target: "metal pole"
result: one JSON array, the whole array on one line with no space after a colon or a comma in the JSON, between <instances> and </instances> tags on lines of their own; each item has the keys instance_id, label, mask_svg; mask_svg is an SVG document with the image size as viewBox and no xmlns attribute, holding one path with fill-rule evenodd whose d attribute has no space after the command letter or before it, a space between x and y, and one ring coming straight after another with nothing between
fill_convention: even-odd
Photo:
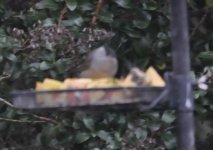
<instances>
[{"instance_id":1,"label":"metal pole","mask_svg":"<svg viewBox=\"0 0 213 150\"><path fill-rule=\"evenodd\" d=\"M193 116L194 103L192 97L192 90L190 74L190 65L189 42L188 28L187 7L187 0L171 0L171 27L172 41L172 45L173 77L174 77L173 92L176 103L177 128L178 140L178 150L195 150L194 127L194 114Z\"/></svg>"}]
</instances>

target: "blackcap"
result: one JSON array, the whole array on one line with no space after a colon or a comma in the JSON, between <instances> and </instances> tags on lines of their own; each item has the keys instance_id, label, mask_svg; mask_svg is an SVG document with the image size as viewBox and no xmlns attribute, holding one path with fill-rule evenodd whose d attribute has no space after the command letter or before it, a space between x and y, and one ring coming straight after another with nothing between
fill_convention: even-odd
<instances>
[{"instance_id":1,"label":"blackcap","mask_svg":"<svg viewBox=\"0 0 213 150\"><path fill-rule=\"evenodd\" d=\"M87 78L98 78L109 77L113 77L116 73L118 69L118 63L115 52L109 47L105 45L96 49L90 53L86 59L84 66L83 65L84 69L80 74L80 77Z\"/></svg>"}]
</instances>

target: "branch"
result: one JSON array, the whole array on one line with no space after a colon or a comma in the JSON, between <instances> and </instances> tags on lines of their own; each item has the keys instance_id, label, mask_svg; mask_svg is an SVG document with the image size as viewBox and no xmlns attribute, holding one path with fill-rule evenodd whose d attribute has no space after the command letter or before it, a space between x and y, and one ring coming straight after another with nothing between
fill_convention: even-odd
<instances>
[{"instance_id":1,"label":"branch","mask_svg":"<svg viewBox=\"0 0 213 150\"><path fill-rule=\"evenodd\" d=\"M26 123L42 123L46 122L54 124L59 124L61 123L53 119L45 117L32 114L31 115L35 118L40 120L42 121L27 121L17 120L4 118L0 118L0 120L13 122ZM6 100L2 98L0 98L0 102L2 102L7 105L13 108L15 108L15 106Z\"/></svg>"},{"instance_id":2,"label":"branch","mask_svg":"<svg viewBox=\"0 0 213 150\"><path fill-rule=\"evenodd\" d=\"M0 118L0 120L8 121L13 122L29 123L35 123L46 122L54 124L59 124L61 123L53 119L45 117L32 114L31 115L35 118L40 120L42 121L28 121L16 120L4 118ZM13 104L2 98L0 98L0 102L2 102L7 105L13 108L15 108L15 106Z\"/></svg>"},{"instance_id":3,"label":"branch","mask_svg":"<svg viewBox=\"0 0 213 150\"><path fill-rule=\"evenodd\" d=\"M59 17L58 16L58 21L57 28L60 28L62 20L63 20L64 16L64 15L67 11L67 7L65 6L61 11Z\"/></svg>"},{"instance_id":4,"label":"branch","mask_svg":"<svg viewBox=\"0 0 213 150\"><path fill-rule=\"evenodd\" d=\"M92 19L91 24L94 25L96 24L97 17L99 14L101 8L104 2L104 0L99 0L96 6L96 9L95 14Z\"/></svg>"},{"instance_id":5,"label":"branch","mask_svg":"<svg viewBox=\"0 0 213 150\"><path fill-rule=\"evenodd\" d=\"M10 75L4 72L0 77L0 81L10 78Z\"/></svg>"},{"instance_id":6,"label":"branch","mask_svg":"<svg viewBox=\"0 0 213 150\"><path fill-rule=\"evenodd\" d=\"M6 100L2 98L0 98L0 102L2 102L7 105L13 108L14 108L14 105Z\"/></svg>"},{"instance_id":7,"label":"branch","mask_svg":"<svg viewBox=\"0 0 213 150\"><path fill-rule=\"evenodd\" d=\"M5 118L0 117L0 120L3 121L13 122L18 123L45 123L45 121L37 121L23 120L17 120L13 119Z\"/></svg>"},{"instance_id":8,"label":"branch","mask_svg":"<svg viewBox=\"0 0 213 150\"><path fill-rule=\"evenodd\" d=\"M205 20L207 18L207 14L209 13L205 13L202 17L200 21L199 22L192 31L190 35L190 39L194 36L200 26Z\"/></svg>"},{"instance_id":9,"label":"branch","mask_svg":"<svg viewBox=\"0 0 213 150\"><path fill-rule=\"evenodd\" d=\"M54 124L59 124L61 123L53 119L45 117L32 114L33 117L37 119L42 120L42 121Z\"/></svg>"}]
</instances>

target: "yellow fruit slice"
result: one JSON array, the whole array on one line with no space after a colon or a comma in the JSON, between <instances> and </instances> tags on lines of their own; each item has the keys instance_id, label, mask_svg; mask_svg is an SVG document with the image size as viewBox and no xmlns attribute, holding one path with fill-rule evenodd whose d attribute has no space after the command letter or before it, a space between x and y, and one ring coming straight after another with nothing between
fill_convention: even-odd
<instances>
[{"instance_id":1,"label":"yellow fruit slice","mask_svg":"<svg viewBox=\"0 0 213 150\"><path fill-rule=\"evenodd\" d=\"M69 79L65 79L63 83L63 88L86 88L87 85L92 82L92 79L88 78L79 78L81 79L73 78L67 78Z\"/></svg>"},{"instance_id":2,"label":"yellow fruit slice","mask_svg":"<svg viewBox=\"0 0 213 150\"><path fill-rule=\"evenodd\" d=\"M44 89L43 84L42 82L36 82L36 90L40 90Z\"/></svg>"},{"instance_id":3,"label":"yellow fruit slice","mask_svg":"<svg viewBox=\"0 0 213 150\"><path fill-rule=\"evenodd\" d=\"M110 87L117 86L117 82L118 83L116 79L110 78L101 78L99 79L95 79L90 83L87 85L87 88L101 88L102 86L102 88L106 87Z\"/></svg>"},{"instance_id":4,"label":"yellow fruit slice","mask_svg":"<svg viewBox=\"0 0 213 150\"><path fill-rule=\"evenodd\" d=\"M133 78L132 74L128 74L130 75L126 75L128 76L124 79L119 80L119 86L128 87L137 86L137 83L132 80L132 76Z\"/></svg>"},{"instance_id":5,"label":"yellow fruit slice","mask_svg":"<svg viewBox=\"0 0 213 150\"><path fill-rule=\"evenodd\" d=\"M145 75L146 77L150 86L162 87L165 86L166 83L165 82L163 79L157 72L153 67L150 67L146 70Z\"/></svg>"},{"instance_id":6,"label":"yellow fruit slice","mask_svg":"<svg viewBox=\"0 0 213 150\"><path fill-rule=\"evenodd\" d=\"M36 90L46 90L57 89L61 89L62 85L62 82L61 82L57 80L47 78L42 82L44 83L40 82L37 82L36 85Z\"/></svg>"}]
</instances>

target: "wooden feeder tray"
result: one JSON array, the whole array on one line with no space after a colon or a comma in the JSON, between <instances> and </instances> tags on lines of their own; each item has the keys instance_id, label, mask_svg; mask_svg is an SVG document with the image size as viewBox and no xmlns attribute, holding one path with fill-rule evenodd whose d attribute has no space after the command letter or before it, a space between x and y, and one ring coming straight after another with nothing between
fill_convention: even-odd
<instances>
[{"instance_id":1,"label":"wooden feeder tray","mask_svg":"<svg viewBox=\"0 0 213 150\"><path fill-rule=\"evenodd\" d=\"M12 97L14 106L18 108L25 109L61 109L63 110L87 108L113 108L117 109L122 108L132 108L139 107L142 105L149 105L154 100L158 98L165 89L164 87L114 87L110 88L102 88L80 89L72 89L60 90L38 91L16 91L12 92Z\"/></svg>"}]
</instances>

